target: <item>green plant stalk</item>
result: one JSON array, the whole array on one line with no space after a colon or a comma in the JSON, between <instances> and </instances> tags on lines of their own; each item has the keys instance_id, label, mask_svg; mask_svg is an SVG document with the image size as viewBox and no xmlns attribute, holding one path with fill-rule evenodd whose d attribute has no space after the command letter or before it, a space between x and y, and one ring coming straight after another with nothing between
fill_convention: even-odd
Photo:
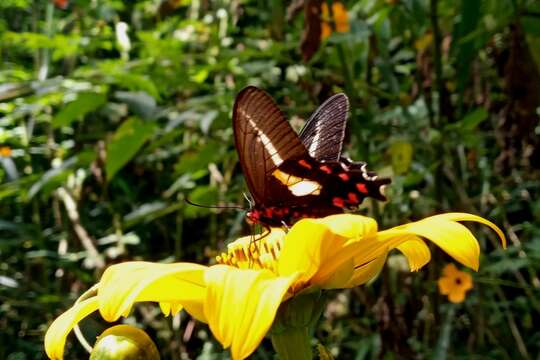
<instances>
[{"instance_id":1,"label":"green plant stalk","mask_svg":"<svg viewBox=\"0 0 540 360\"><path fill-rule=\"evenodd\" d=\"M312 360L313 356L310 343L309 328L307 327L294 327L288 328L282 332L272 334L271 339L274 348L278 355L280 360Z\"/></svg>"},{"instance_id":2,"label":"green plant stalk","mask_svg":"<svg viewBox=\"0 0 540 360\"><path fill-rule=\"evenodd\" d=\"M440 45L442 41L440 29L438 23L438 14L437 10L438 0L430 0L430 16L433 32L434 39L433 44L434 57L435 73L435 81L437 89L438 95L438 109L435 125L441 127L442 125L442 116L441 112L444 106L443 101L444 85L442 77L442 57Z\"/></svg>"},{"instance_id":3,"label":"green plant stalk","mask_svg":"<svg viewBox=\"0 0 540 360\"><path fill-rule=\"evenodd\" d=\"M527 348L523 339L520 332L514 317L512 313L508 307L508 300L505 295L501 288L497 286L495 289L497 294L500 299L501 305L504 307L503 312L507 320L510 331L517 345L517 349L521 355L523 359L529 359L531 358L528 353Z\"/></svg>"},{"instance_id":4,"label":"green plant stalk","mask_svg":"<svg viewBox=\"0 0 540 360\"><path fill-rule=\"evenodd\" d=\"M447 360L448 351L450 346L453 323L456 311L456 307L454 304L450 304L448 308L444 322L442 326L440 335L438 339L436 347L432 357L433 360Z\"/></svg>"}]
</instances>

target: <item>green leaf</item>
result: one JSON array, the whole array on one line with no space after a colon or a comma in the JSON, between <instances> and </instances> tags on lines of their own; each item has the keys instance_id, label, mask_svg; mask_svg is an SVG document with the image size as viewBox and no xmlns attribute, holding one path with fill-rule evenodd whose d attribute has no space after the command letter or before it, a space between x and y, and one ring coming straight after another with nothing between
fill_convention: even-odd
<instances>
[{"instance_id":1,"label":"green leaf","mask_svg":"<svg viewBox=\"0 0 540 360\"><path fill-rule=\"evenodd\" d=\"M456 62L458 82L458 88L461 93L464 91L466 83L469 78L470 70L470 64L477 55L477 43L468 37L477 28L479 20L482 18L481 9L482 8L480 0L465 0L461 2L461 13L460 20L456 28L456 33L453 40L457 46Z\"/></svg>"},{"instance_id":2,"label":"green leaf","mask_svg":"<svg viewBox=\"0 0 540 360\"><path fill-rule=\"evenodd\" d=\"M151 135L154 127L153 123L144 122L136 118L130 118L123 123L116 131L107 147L107 155L106 166L107 180L112 179L117 172L128 162L129 162L146 141Z\"/></svg>"},{"instance_id":3,"label":"green leaf","mask_svg":"<svg viewBox=\"0 0 540 360\"><path fill-rule=\"evenodd\" d=\"M88 113L96 110L106 102L106 99L105 95L91 92L84 92L78 94L76 99L68 104L53 117L52 124L53 128L57 128L70 125L74 121L82 118Z\"/></svg>"},{"instance_id":4,"label":"green leaf","mask_svg":"<svg viewBox=\"0 0 540 360\"><path fill-rule=\"evenodd\" d=\"M155 115L157 111L157 107L155 99L147 93L143 91L133 92L117 91L114 96L119 100L127 104L131 111L135 114L139 116L144 119L152 119Z\"/></svg>"},{"instance_id":5,"label":"green leaf","mask_svg":"<svg viewBox=\"0 0 540 360\"><path fill-rule=\"evenodd\" d=\"M479 108L467 114L460 122L461 130L467 131L471 131L475 129L479 124L488 118L488 112L483 108Z\"/></svg>"}]
</instances>

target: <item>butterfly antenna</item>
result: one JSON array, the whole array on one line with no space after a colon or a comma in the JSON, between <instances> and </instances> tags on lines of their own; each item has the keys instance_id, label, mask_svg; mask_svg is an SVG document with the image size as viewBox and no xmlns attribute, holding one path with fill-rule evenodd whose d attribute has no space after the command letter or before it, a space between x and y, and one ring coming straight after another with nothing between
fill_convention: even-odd
<instances>
[{"instance_id":1,"label":"butterfly antenna","mask_svg":"<svg viewBox=\"0 0 540 360\"><path fill-rule=\"evenodd\" d=\"M206 205L198 204L193 202L186 196L184 199L185 202L193 206L204 208L221 209L235 209L239 210L246 211L249 210L245 208L237 205L222 206L216 205Z\"/></svg>"}]
</instances>

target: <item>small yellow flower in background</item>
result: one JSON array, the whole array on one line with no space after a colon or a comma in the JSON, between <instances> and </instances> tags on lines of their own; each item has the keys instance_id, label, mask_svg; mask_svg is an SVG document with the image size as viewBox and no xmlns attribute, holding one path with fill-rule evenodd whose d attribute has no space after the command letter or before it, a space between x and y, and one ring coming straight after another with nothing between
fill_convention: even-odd
<instances>
[{"instance_id":1,"label":"small yellow flower in background","mask_svg":"<svg viewBox=\"0 0 540 360\"><path fill-rule=\"evenodd\" d=\"M8 146L0 146L0 157L10 157L12 154L12 149Z\"/></svg>"},{"instance_id":2,"label":"small yellow flower in background","mask_svg":"<svg viewBox=\"0 0 540 360\"><path fill-rule=\"evenodd\" d=\"M298 222L286 233L280 229L273 229L268 235L254 239L246 236L228 245L228 251L217 258L219 265L207 266L190 263L165 264L142 262L129 262L113 265L106 270L96 288L98 293L79 302L52 322L45 337L45 349L50 359L62 359L67 336L76 324L97 309L104 319L111 322L128 315L136 302L149 301L158 302L165 315L174 314L183 309L195 318L207 324L214 335L224 348L229 348L233 359L245 359L256 349L277 319L285 319L279 331L285 333L292 313L311 304L309 296L317 297L321 290L354 287L364 284L376 276L384 264L389 251L396 248L406 256L411 271L416 271L429 262L431 255L424 239L430 240L460 263L474 270L478 270L480 250L477 240L469 230L457 221L474 221L492 227L506 247L505 237L496 225L478 216L464 213L450 213L435 216L379 232L375 219L357 215L347 214L335 215L320 219L304 219ZM287 337L275 338L272 334L274 349L287 347ZM317 313L317 306L313 305L313 311L305 314L307 320ZM309 340L301 343L311 352ZM296 334L308 336L307 331L297 330ZM287 311L288 304L295 304L299 305Z\"/></svg>"},{"instance_id":3,"label":"small yellow flower in background","mask_svg":"<svg viewBox=\"0 0 540 360\"><path fill-rule=\"evenodd\" d=\"M332 24L332 20L334 21L335 27L336 32L348 32L350 28L348 18L347 10L343 4L338 1L334 1L332 5L332 14L329 13L329 9L327 4L323 1L321 8L321 15L322 19L321 24L321 39L323 40L327 38L332 34L333 30Z\"/></svg>"},{"instance_id":4,"label":"small yellow flower in background","mask_svg":"<svg viewBox=\"0 0 540 360\"><path fill-rule=\"evenodd\" d=\"M449 300L454 303L459 303L463 302L467 291L473 288L473 282L472 277L469 273L458 270L454 264L450 263L443 268L443 276L438 281L438 285L440 293L448 296Z\"/></svg>"}]
</instances>

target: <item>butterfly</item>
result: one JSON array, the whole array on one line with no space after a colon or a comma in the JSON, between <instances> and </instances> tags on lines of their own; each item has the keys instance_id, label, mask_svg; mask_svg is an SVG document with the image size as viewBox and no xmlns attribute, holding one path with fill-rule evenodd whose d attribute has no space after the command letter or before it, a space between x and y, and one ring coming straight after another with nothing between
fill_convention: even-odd
<instances>
[{"instance_id":1,"label":"butterfly","mask_svg":"<svg viewBox=\"0 0 540 360\"><path fill-rule=\"evenodd\" d=\"M251 222L271 226L289 226L299 219L309 217L322 217L343 212L347 209L355 209L367 197L384 201L383 187L391 182L386 178L379 178L375 173L367 171L367 165L363 162L355 162L341 155L349 106L348 97L344 94L337 94L328 99L315 111L299 134L293 130L286 117L273 100L267 93L253 86L245 87L237 96L233 110L233 129L236 147L245 178L254 203L246 216Z\"/></svg>"}]
</instances>

